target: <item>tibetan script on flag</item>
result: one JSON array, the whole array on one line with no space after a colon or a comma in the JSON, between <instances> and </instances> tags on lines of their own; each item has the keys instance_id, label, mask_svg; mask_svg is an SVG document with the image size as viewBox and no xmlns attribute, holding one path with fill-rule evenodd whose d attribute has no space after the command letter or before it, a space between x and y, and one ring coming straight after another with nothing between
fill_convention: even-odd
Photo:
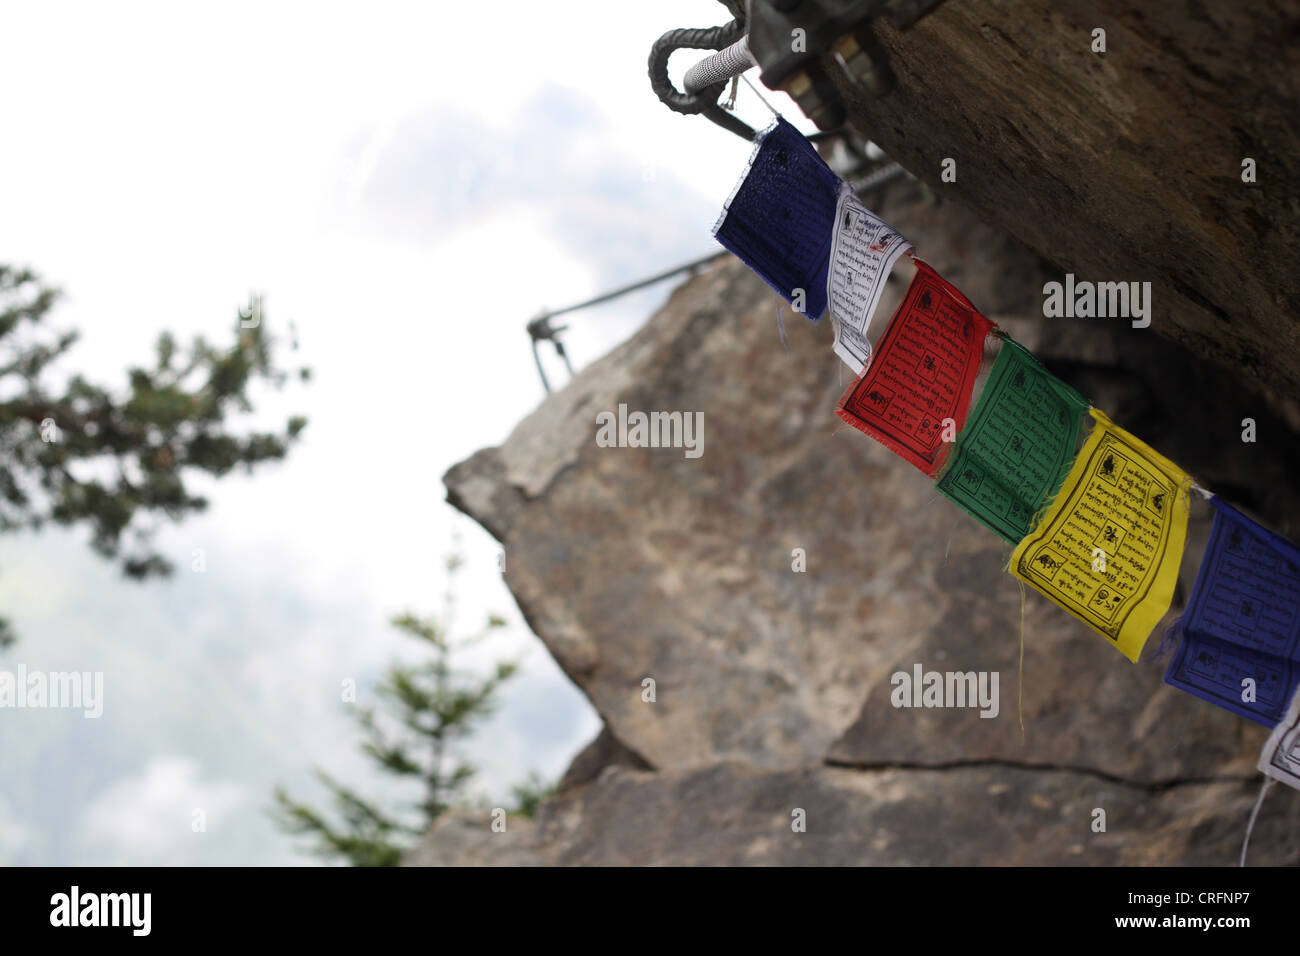
<instances>
[{"instance_id":1,"label":"tibetan script on flag","mask_svg":"<svg viewBox=\"0 0 1300 956\"><path fill-rule=\"evenodd\" d=\"M815 321L825 312L827 300L828 262L842 180L827 166L807 139L785 120L779 118L758 138L745 171L713 228L713 234L721 244L743 261L783 298L798 307L801 289L804 314Z\"/></svg>"},{"instance_id":2,"label":"tibetan script on flag","mask_svg":"<svg viewBox=\"0 0 1300 956\"><path fill-rule=\"evenodd\" d=\"M851 186L842 184L836 215L829 267L828 301L835 328L833 350L859 376L870 363L872 350L867 331L892 268L899 256L912 247L910 243L861 203Z\"/></svg>"},{"instance_id":3,"label":"tibetan script on flag","mask_svg":"<svg viewBox=\"0 0 1300 956\"><path fill-rule=\"evenodd\" d=\"M940 492L1009 542L1017 543L1027 535L1034 517L1044 501L1058 489L1075 456L1082 417L1090 405L1079 393L1043 368L1024 347L1006 337L968 424L957 438L955 449L937 485Z\"/></svg>"},{"instance_id":4,"label":"tibetan script on flag","mask_svg":"<svg viewBox=\"0 0 1300 956\"><path fill-rule=\"evenodd\" d=\"M1267 530L1216 497L1210 500L1215 510L1213 526L1189 604L1179 626L1184 638L1165 676L1165 682L1271 728L1282 719L1300 676L1300 548Z\"/></svg>"},{"instance_id":5,"label":"tibetan script on flag","mask_svg":"<svg viewBox=\"0 0 1300 956\"><path fill-rule=\"evenodd\" d=\"M876 439L933 478L939 469L945 418L956 432L965 418L982 355L984 338L994 325L927 264L916 259L917 271L900 306L885 331L872 365L842 396L837 412L840 418Z\"/></svg>"},{"instance_id":6,"label":"tibetan script on flag","mask_svg":"<svg viewBox=\"0 0 1300 956\"><path fill-rule=\"evenodd\" d=\"M1060 491L1036 527L1016 546L1009 571L1111 640L1127 658L1136 662L1149 633L1167 610L1172 599L1185 540L1188 508L1185 484L1191 481L1185 471L1115 424L1096 408L1090 411L1097 424L1074 463Z\"/></svg>"}]
</instances>

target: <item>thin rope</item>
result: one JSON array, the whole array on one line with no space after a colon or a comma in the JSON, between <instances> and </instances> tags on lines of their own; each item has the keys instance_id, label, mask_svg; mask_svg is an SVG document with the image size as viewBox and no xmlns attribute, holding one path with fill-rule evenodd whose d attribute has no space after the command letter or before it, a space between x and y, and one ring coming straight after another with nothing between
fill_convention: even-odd
<instances>
[{"instance_id":1,"label":"thin rope","mask_svg":"<svg viewBox=\"0 0 1300 956\"><path fill-rule=\"evenodd\" d=\"M758 98L774 115L779 117L781 114L764 98L755 85L751 82L747 76L742 73L739 78L750 88Z\"/></svg>"},{"instance_id":2,"label":"thin rope","mask_svg":"<svg viewBox=\"0 0 1300 956\"><path fill-rule=\"evenodd\" d=\"M1019 584L1021 596L1020 639L1019 673L1018 678L1018 716L1023 739L1025 735L1025 729L1023 719L1023 665L1025 621L1026 595L1025 586L1022 580L1017 579Z\"/></svg>"},{"instance_id":3,"label":"thin rope","mask_svg":"<svg viewBox=\"0 0 1300 956\"><path fill-rule=\"evenodd\" d=\"M944 563L946 566L949 556L952 538L955 532L957 525L960 520L961 516L960 512L959 512L950 529L944 556Z\"/></svg>"},{"instance_id":4,"label":"thin rope","mask_svg":"<svg viewBox=\"0 0 1300 956\"><path fill-rule=\"evenodd\" d=\"M776 306L777 320L779 334L781 342L789 356L789 350L784 331L782 314L783 312L783 300L780 295L774 291L773 293Z\"/></svg>"},{"instance_id":5,"label":"thin rope","mask_svg":"<svg viewBox=\"0 0 1300 956\"><path fill-rule=\"evenodd\" d=\"M1245 867L1248 847L1254 826L1265 796L1275 782L1274 778L1266 776L1252 811L1243 843L1239 863L1239 867Z\"/></svg>"},{"instance_id":6,"label":"thin rope","mask_svg":"<svg viewBox=\"0 0 1300 956\"><path fill-rule=\"evenodd\" d=\"M719 104L727 111L734 111L735 107L738 88L737 77L734 76L731 78L727 102Z\"/></svg>"}]
</instances>

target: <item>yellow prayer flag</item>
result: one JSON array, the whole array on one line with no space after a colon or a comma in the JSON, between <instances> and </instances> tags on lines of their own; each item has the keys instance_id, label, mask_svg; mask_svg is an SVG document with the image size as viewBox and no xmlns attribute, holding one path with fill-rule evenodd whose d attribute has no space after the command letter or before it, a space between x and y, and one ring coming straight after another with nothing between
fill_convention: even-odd
<instances>
[{"instance_id":1,"label":"yellow prayer flag","mask_svg":"<svg viewBox=\"0 0 1300 956\"><path fill-rule=\"evenodd\" d=\"M1093 408L1095 426L1050 507L1012 554L1010 572L1113 641L1122 654L1136 662L1149 634L1169 607L1177 581L1188 520L1187 473Z\"/></svg>"}]
</instances>

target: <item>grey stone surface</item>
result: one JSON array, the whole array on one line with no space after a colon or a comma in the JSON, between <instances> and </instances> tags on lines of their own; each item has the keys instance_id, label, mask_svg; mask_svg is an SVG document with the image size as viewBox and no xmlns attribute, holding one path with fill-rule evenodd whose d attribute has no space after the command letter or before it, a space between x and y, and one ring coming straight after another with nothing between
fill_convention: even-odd
<instances>
[{"instance_id":1,"label":"grey stone surface","mask_svg":"<svg viewBox=\"0 0 1300 956\"><path fill-rule=\"evenodd\" d=\"M453 811L408 856L407 866L597 865L604 866L683 865L1047 865L1218 865L1236 861L1245 824L1258 791L1258 781L1244 764L1218 781L1143 787L1071 770L976 764L937 769L894 767L859 772L827 766L773 771L731 761L692 769L654 772L612 766L594 780L545 801L537 824L510 819L506 833L491 833L487 815ZM1274 791L1268 798L1252 839L1249 862L1256 865L1293 862L1300 857L1300 803Z\"/></svg>"},{"instance_id":2,"label":"grey stone surface","mask_svg":"<svg viewBox=\"0 0 1300 956\"><path fill-rule=\"evenodd\" d=\"M445 813L407 856L403 866L539 866L545 862L539 851L533 821L524 818L506 817L504 831L492 831L492 816L486 812L454 809Z\"/></svg>"},{"instance_id":3,"label":"grey stone surface","mask_svg":"<svg viewBox=\"0 0 1300 956\"><path fill-rule=\"evenodd\" d=\"M1210 865L1236 861L1245 823L1259 788L1254 777L1158 790L1136 787L1070 771L975 765L942 770L888 769L862 773L827 767L775 772L732 762L697 769L655 773L612 769L592 784L549 801L538 827L547 863L569 865L1143 865L1171 862ZM1300 859L1300 802L1272 792L1255 830L1250 858L1255 864ZM1096 809L1105 810L1105 833L1092 830ZM804 810L805 832L795 832L795 810Z\"/></svg>"}]
</instances>

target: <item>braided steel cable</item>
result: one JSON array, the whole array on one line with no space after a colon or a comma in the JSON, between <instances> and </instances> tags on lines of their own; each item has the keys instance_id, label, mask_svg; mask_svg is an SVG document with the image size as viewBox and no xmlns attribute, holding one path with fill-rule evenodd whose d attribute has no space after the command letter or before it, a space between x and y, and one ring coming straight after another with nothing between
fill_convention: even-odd
<instances>
[{"instance_id":1,"label":"braided steel cable","mask_svg":"<svg viewBox=\"0 0 1300 956\"><path fill-rule=\"evenodd\" d=\"M748 37L742 36L739 40L724 49L692 66L687 72L683 80L683 87L688 94L697 92L715 84L727 81L757 65L748 45Z\"/></svg>"}]
</instances>

